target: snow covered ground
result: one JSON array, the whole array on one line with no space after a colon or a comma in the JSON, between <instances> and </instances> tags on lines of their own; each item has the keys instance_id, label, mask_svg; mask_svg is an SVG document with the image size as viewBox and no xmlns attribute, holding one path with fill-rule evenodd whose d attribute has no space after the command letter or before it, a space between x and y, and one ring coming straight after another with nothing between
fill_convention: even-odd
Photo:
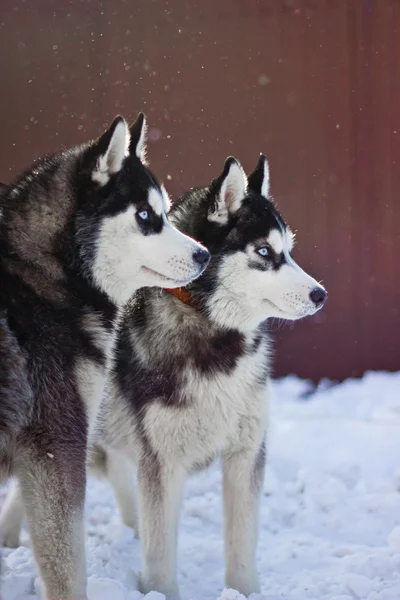
<instances>
[{"instance_id":1,"label":"snow covered ground","mask_svg":"<svg viewBox=\"0 0 400 600\"><path fill-rule=\"evenodd\" d=\"M400 600L400 374L369 373L361 380L351 380L334 387L323 385L309 397L309 384L295 378L287 378L275 383L271 409L271 426L268 440L269 463L262 503L258 559L263 595L253 596L251 600L354 600ZM183 599L203 600L207 599L244 600L231 590L223 590L223 568L221 483L217 465L208 471L189 480L186 491L179 546L179 578ZM134 572L139 569L139 544L129 529L121 525L108 483L89 480L87 506L89 600L138 600L141 596L135 589ZM2 597L6 600L34 600L39 587L26 532L23 537L24 545L16 550L3 549ZM153 593L146 595L146 600L162 600L160 594Z\"/></svg>"}]
</instances>

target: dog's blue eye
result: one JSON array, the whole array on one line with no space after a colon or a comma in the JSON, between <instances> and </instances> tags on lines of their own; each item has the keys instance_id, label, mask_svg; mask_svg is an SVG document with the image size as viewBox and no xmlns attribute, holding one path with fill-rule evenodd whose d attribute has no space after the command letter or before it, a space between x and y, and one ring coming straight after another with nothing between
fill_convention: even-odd
<instances>
[{"instance_id":1,"label":"dog's blue eye","mask_svg":"<svg viewBox=\"0 0 400 600\"><path fill-rule=\"evenodd\" d=\"M258 249L258 253L262 256L264 257L268 256L269 252L268 248L266 247L261 247L263 248Z\"/></svg>"},{"instance_id":2,"label":"dog's blue eye","mask_svg":"<svg viewBox=\"0 0 400 600\"><path fill-rule=\"evenodd\" d=\"M148 211L144 210L139 213L139 216L141 220L147 220L148 218Z\"/></svg>"}]
</instances>

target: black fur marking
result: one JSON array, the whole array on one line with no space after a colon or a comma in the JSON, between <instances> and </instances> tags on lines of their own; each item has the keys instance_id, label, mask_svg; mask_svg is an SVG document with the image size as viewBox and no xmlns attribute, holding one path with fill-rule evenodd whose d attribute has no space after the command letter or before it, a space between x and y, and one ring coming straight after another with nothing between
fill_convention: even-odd
<instances>
[{"instance_id":1,"label":"black fur marking","mask_svg":"<svg viewBox=\"0 0 400 600\"><path fill-rule=\"evenodd\" d=\"M248 263L249 268L255 269L264 272L271 270L277 271L281 267L286 263L286 259L283 253L277 254L271 250L270 255L264 259L256 257Z\"/></svg>"},{"instance_id":2,"label":"black fur marking","mask_svg":"<svg viewBox=\"0 0 400 600\"><path fill-rule=\"evenodd\" d=\"M260 387L264 387L266 384L271 375L270 368L267 359L264 364L263 368L259 375L257 377L257 383Z\"/></svg>"},{"instance_id":3,"label":"black fur marking","mask_svg":"<svg viewBox=\"0 0 400 600\"><path fill-rule=\"evenodd\" d=\"M248 263L248 267L251 269L260 270L258 271L266 272L270 270L271 270L272 266L270 262L265 261L263 262L255 260L254 261L250 260Z\"/></svg>"},{"instance_id":4,"label":"black fur marking","mask_svg":"<svg viewBox=\"0 0 400 600\"><path fill-rule=\"evenodd\" d=\"M255 169L248 177L248 187L256 193L261 194L263 182L264 182L264 176L266 159L265 155L261 154L259 160Z\"/></svg>"},{"instance_id":5,"label":"black fur marking","mask_svg":"<svg viewBox=\"0 0 400 600\"><path fill-rule=\"evenodd\" d=\"M136 155L136 149L141 137L143 128L145 125L145 117L143 113L139 113L137 118L130 128L130 141L129 150L132 155Z\"/></svg>"},{"instance_id":6,"label":"black fur marking","mask_svg":"<svg viewBox=\"0 0 400 600\"><path fill-rule=\"evenodd\" d=\"M248 352L250 354L256 354L263 340L263 336L262 336L261 332L257 332L255 336L254 337L252 345L249 347Z\"/></svg>"},{"instance_id":7,"label":"black fur marking","mask_svg":"<svg viewBox=\"0 0 400 600\"><path fill-rule=\"evenodd\" d=\"M147 404L155 399L159 399L169 406L173 406L179 404L179 398L176 397L177 383L174 371L158 370L155 365L150 365L148 370L142 366L136 355L131 343L129 328L123 326L120 330L116 346L115 355L115 367L113 371L112 376L119 387L124 396L130 400L130 404L137 413L141 413Z\"/></svg>"},{"instance_id":8,"label":"black fur marking","mask_svg":"<svg viewBox=\"0 0 400 600\"><path fill-rule=\"evenodd\" d=\"M164 223L163 217L155 213L148 203L144 204L139 203L137 206L136 220L143 235L159 234L162 230ZM149 217L145 220L141 219L139 215L140 211L147 211Z\"/></svg>"},{"instance_id":9,"label":"black fur marking","mask_svg":"<svg viewBox=\"0 0 400 600\"><path fill-rule=\"evenodd\" d=\"M193 365L203 374L214 375L220 373L228 375L235 369L238 359L245 354L245 340L244 335L235 330L227 330L217 333L208 340L203 340L203 343L198 343L193 346Z\"/></svg>"}]
</instances>

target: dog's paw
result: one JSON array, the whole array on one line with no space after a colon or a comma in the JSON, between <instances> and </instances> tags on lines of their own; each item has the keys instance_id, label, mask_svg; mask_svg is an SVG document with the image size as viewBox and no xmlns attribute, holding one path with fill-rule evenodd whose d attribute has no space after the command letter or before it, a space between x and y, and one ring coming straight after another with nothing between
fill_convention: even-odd
<instances>
[{"instance_id":1,"label":"dog's paw","mask_svg":"<svg viewBox=\"0 0 400 600\"><path fill-rule=\"evenodd\" d=\"M156 591L161 593L165 595L166 600L181 600L181 598L177 584L165 585L158 585L149 581L146 581L142 573L136 573L138 589L142 594L146 594L152 591Z\"/></svg>"},{"instance_id":2,"label":"dog's paw","mask_svg":"<svg viewBox=\"0 0 400 600\"><path fill-rule=\"evenodd\" d=\"M260 593L260 587L259 580L258 576L256 572L239 574L241 573L235 572L237 573L227 573L225 580L225 584L227 588L233 589L237 591L244 596L247 597L254 593Z\"/></svg>"}]
</instances>

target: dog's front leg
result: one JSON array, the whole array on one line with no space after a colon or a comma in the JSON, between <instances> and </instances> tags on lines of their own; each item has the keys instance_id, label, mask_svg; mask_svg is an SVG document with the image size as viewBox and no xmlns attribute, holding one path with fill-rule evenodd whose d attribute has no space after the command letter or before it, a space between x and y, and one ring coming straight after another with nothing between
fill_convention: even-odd
<instances>
[{"instance_id":1,"label":"dog's front leg","mask_svg":"<svg viewBox=\"0 0 400 600\"><path fill-rule=\"evenodd\" d=\"M134 483L134 467L133 462L129 461L125 456L116 453L112 450L107 450L106 461L106 470L107 476L113 488L116 499L121 515L123 523L134 530L138 536L138 522L136 501Z\"/></svg>"},{"instance_id":2,"label":"dog's front leg","mask_svg":"<svg viewBox=\"0 0 400 600\"><path fill-rule=\"evenodd\" d=\"M85 465L86 457L85 437L82 433L83 443L66 445L54 442L48 445L52 452L44 451L42 440L25 450L23 459L19 462L17 473L31 537L34 555L44 584L44 600L86 600L86 577L83 517L85 493L86 473ZM43 439L50 439L44 434Z\"/></svg>"},{"instance_id":3,"label":"dog's front leg","mask_svg":"<svg viewBox=\"0 0 400 600\"><path fill-rule=\"evenodd\" d=\"M17 548L20 544L20 534L24 517L24 508L19 487L17 480L14 480L12 483L7 495L6 500L2 509L0 517L0 545L1 545L11 548Z\"/></svg>"},{"instance_id":4,"label":"dog's front leg","mask_svg":"<svg viewBox=\"0 0 400 600\"><path fill-rule=\"evenodd\" d=\"M223 458L223 487L224 509L225 549L226 570L225 581L227 587L234 589L247 596L260 591L258 577L255 564L255 559L258 531L259 500L263 484L265 463L265 449L264 444L258 452L243 451L228 455Z\"/></svg>"},{"instance_id":5,"label":"dog's front leg","mask_svg":"<svg viewBox=\"0 0 400 600\"><path fill-rule=\"evenodd\" d=\"M141 542L142 564L142 571L140 583L140 592L147 593L154 590L165 594L168 600L179 600L179 592L177 582L177 545L179 516L185 473L184 469L176 464L166 464L154 455L147 455L139 461L137 477L138 489L139 529Z\"/></svg>"}]
</instances>

